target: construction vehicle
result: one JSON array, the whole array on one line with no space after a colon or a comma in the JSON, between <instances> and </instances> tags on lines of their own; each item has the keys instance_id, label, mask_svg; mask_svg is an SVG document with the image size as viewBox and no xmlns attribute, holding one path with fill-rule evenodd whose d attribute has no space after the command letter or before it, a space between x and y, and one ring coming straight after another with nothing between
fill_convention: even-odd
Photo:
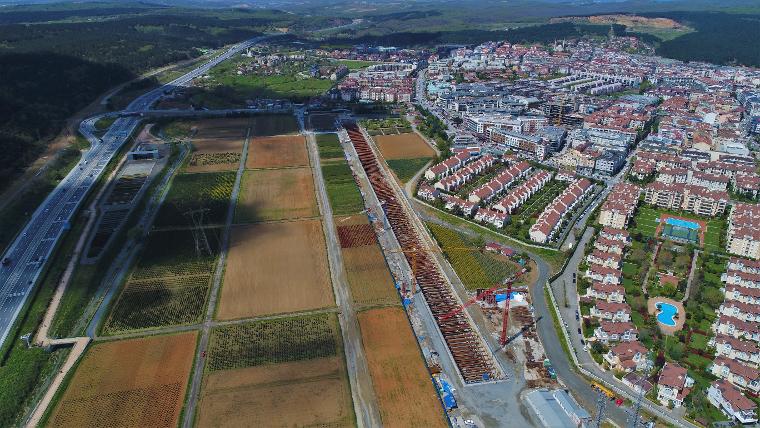
<instances>
[{"instance_id":1,"label":"construction vehicle","mask_svg":"<svg viewBox=\"0 0 760 428\"><path fill-rule=\"evenodd\" d=\"M591 387L596 390L607 396L610 400L614 400L616 397L615 393L613 392L609 389L597 382L591 382Z\"/></svg>"}]
</instances>

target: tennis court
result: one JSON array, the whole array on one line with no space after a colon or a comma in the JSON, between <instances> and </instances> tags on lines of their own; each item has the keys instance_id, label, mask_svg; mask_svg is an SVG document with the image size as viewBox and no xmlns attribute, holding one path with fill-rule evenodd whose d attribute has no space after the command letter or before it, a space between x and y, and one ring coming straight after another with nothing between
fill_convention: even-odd
<instances>
[{"instance_id":1,"label":"tennis court","mask_svg":"<svg viewBox=\"0 0 760 428\"><path fill-rule=\"evenodd\" d=\"M678 242L687 243L702 244L704 240L704 234L705 226L704 222L697 220L674 217L672 216L662 215L660 219L661 229L661 237Z\"/></svg>"}]
</instances>

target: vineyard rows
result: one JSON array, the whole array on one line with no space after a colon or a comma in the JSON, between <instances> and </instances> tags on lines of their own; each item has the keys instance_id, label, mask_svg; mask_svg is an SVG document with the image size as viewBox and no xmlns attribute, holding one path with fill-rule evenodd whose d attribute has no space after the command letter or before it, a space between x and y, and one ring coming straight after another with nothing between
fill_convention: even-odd
<instances>
[{"instance_id":1,"label":"vineyard rows","mask_svg":"<svg viewBox=\"0 0 760 428\"><path fill-rule=\"evenodd\" d=\"M446 257L467 289L474 290L481 288L489 288L509 277L516 272L516 268L513 264L499 259L494 255L483 253L472 245L474 244L458 233L443 226L430 223L428 227L436 240L441 247Z\"/></svg>"},{"instance_id":2,"label":"vineyard rows","mask_svg":"<svg viewBox=\"0 0 760 428\"><path fill-rule=\"evenodd\" d=\"M174 180L168 195L156 218L155 225L159 227L166 226L192 226L191 221L184 216L188 211L200 209L210 210L203 216L203 225L223 224L225 218L236 176L235 172L229 172L185 174L178 175Z\"/></svg>"},{"instance_id":3,"label":"vineyard rows","mask_svg":"<svg viewBox=\"0 0 760 428\"><path fill-rule=\"evenodd\" d=\"M249 324L236 324L216 328L212 331L209 348L208 369L212 371L247 367L275 363L313 359L336 355L338 346L338 327L335 315L329 314L317 315L282 319L259 321Z\"/></svg>"},{"instance_id":4,"label":"vineyard rows","mask_svg":"<svg viewBox=\"0 0 760 428\"><path fill-rule=\"evenodd\" d=\"M194 153L189 163L190 166L198 166L239 163L241 158L241 153Z\"/></svg>"},{"instance_id":5,"label":"vineyard rows","mask_svg":"<svg viewBox=\"0 0 760 428\"><path fill-rule=\"evenodd\" d=\"M104 334L113 334L125 331L199 322L206 304L208 292L217 252L217 246L212 247L214 254L210 256L198 257L195 251L193 235L188 229L177 231L154 232L149 237L138 263L117 299L103 328ZM207 237L210 244L217 241L215 229L207 229Z\"/></svg>"}]
</instances>

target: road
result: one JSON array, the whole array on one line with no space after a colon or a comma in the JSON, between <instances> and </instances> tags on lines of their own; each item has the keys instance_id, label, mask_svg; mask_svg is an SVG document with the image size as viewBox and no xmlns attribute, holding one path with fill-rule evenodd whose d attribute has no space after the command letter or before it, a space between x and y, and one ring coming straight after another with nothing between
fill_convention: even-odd
<instances>
[{"instance_id":1,"label":"road","mask_svg":"<svg viewBox=\"0 0 760 428\"><path fill-rule=\"evenodd\" d=\"M81 160L48 196L33 214L27 224L2 256L3 264L0 268L0 347L4 344L35 285L44 271L47 262L63 235L70 227L70 222L91 190L97 183L105 168L137 128L142 119L137 114L118 118L101 139L96 136L94 126L96 118L87 119L80 124L80 132L91 142L91 148L84 153ZM204 74L213 67L254 44L273 36L261 36L238 44L184 75L135 99L127 108L128 112L141 112L149 110L163 95L170 93L175 89L186 85L194 79Z\"/></svg>"}]
</instances>

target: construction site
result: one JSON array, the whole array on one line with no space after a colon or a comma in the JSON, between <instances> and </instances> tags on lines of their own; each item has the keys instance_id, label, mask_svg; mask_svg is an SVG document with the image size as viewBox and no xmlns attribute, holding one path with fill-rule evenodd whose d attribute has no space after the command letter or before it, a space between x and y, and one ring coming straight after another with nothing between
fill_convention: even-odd
<instances>
[{"instance_id":1,"label":"construction site","mask_svg":"<svg viewBox=\"0 0 760 428\"><path fill-rule=\"evenodd\" d=\"M473 290L466 287L444 255L458 250L483 253L487 249L469 247L440 249L415 214L410 212L402 193L378 159L370 137L354 124L346 123L344 137L350 164L355 161L354 177L361 188L370 219L391 271L430 374L436 386L450 422L454 426L485 426L513 424L532 425L537 420L523 401L523 393L529 390L561 388L550 362L546 357L535 328L536 320L526 284L536 280L535 266L529 260L520 260L525 266L499 281Z\"/></svg>"}]
</instances>

